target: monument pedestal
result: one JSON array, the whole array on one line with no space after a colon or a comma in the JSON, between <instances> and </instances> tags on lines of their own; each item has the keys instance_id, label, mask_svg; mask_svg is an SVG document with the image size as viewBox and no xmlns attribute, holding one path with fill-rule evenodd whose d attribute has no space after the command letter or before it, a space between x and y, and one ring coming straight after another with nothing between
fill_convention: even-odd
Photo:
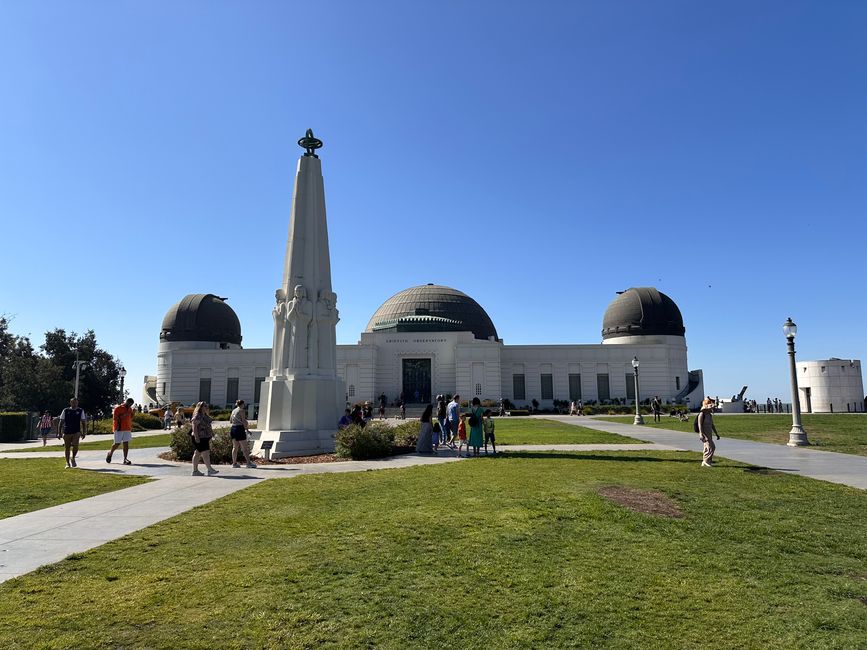
<instances>
[{"instance_id":1,"label":"monument pedestal","mask_svg":"<svg viewBox=\"0 0 867 650\"><path fill-rule=\"evenodd\" d=\"M274 441L270 453L272 458L330 453L334 451L337 423L343 412L338 409L345 399L343 381L337 378L306 374L302 375L267 377L262 387L261 404L257 429L251 432L253 454L261 454L263 442Z\"/></svg>"}]
</instances>

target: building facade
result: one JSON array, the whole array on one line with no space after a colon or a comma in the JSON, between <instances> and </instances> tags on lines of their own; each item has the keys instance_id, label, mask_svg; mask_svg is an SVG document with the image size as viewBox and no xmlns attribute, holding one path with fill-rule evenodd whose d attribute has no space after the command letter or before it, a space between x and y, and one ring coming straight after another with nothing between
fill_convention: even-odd
<instances>
[{"instance_id":1,"label":"building facade","mask_svg":"<svg viewBox=\"0 0 867 650\"><path fill-rule=\"evenodd\" d=\"M832 358L825 360L797 362L797 371L800 408L806 413L865 412L865 399L860 361Z\"/></svg>"},{"instance_id":2,"label":"building facade","mask_svg":"<svg viewBox=\"0 0 867 650\"><path fill-rule=\"evenodd\" d=\"M652 287L633 288L618 294L604 313L601 344L505 345L488 315L474 299L450 287L429 284L410 288L393 295L375 311L356 345L337 345L337 372L346 385L347 402L375 401L383 393L391 403L402 397L409 404L429 403L438 394L459 394L466 399L498 400L506 397L518 407L537 401L542 408L550 408L555 400L582 400L586 403L635 399L632 358L640 359L639 399L656 395L666 401L686 403L697 408L703 397L702 371L688 369L685 329L679 309L669 297ZM156 403L205 401L221 407L241 398L257 407L262 383L270 372L271 349L242 349L240 321L224 300L210 293L186 296L168 311L162 324L155 377L146 378L146 401Z\"/></svg>"}]
</instances>

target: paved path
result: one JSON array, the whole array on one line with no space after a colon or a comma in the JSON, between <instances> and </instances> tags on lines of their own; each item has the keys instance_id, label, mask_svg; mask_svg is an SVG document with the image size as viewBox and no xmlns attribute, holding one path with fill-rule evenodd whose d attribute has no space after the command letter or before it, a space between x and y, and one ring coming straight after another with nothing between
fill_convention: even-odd
<instances>
[{"instance_id":1,"label":"paved path","mask_svg":"<svg viewBox=\"0 0 867 650\"><path fill-rule=\"evenodd\" d=\"M725 437L725 430L721 429L722 438L717 444L717 455L726 458L754 465L867 490L867 457L819 450L808 447L789 447L785 445L757 442ZM654 443L701 452L702 446L697 434L643 426L638 426L585 417L569 416L550 416L549 419L622 435Z\"/></svg>"}]
</instances>

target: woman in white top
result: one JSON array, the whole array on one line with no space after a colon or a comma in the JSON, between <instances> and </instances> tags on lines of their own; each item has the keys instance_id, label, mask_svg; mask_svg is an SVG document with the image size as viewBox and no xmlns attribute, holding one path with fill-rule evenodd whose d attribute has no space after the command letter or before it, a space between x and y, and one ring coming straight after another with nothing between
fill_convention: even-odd
<instances>
[{"instance_id":1,"label":"woman in white top","mask_svg":"<svg viewBox=\"0 0 867 650\"><path fill-rule=\"evenodd\" d=\"M246 460L247 467L252 469L258 467L251 461L250 454L249 443L247 439L248 427L248 423L245 412L245 402L239 399L230 415L232 447L232 463L234 468L239 468L238 457L238 451L239 447L242 449Z\"/></svg>"}]
</instances>

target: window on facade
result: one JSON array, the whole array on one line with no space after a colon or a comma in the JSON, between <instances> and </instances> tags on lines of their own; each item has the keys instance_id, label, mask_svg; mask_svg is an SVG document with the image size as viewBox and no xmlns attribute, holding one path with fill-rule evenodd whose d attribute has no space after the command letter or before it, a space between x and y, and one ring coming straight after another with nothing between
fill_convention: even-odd
<instances>
[{"instance_id":1,"label":"window on facade","mask_svg":"<svg viewBox=\"0 0 867 650\"><path fill-rule=\"evenodd\" d=\"M481 396L482 394L482 387L481 383L476 383L475 386L475 390L474 392L475 396Z\"/></svg>"},{"instance_id":2,"label":"window on facade","mask_svg":"<svg viewBox=\"0 0 867 650\"><path fill-rule=\"evenodd\" d=\"M226 405L233 405L238 400L239 384L239 378L235 377L235 378L227 378Z\"/></svg>"},{"instance_id":3,"label":"window on facade","mask_svg":"<svg viewBox=\"0 0 867 650\"><path fill-rule=\"evenodd\" d=\"M350 398L354 397L356 393L356 389L354 384L350 384L348 388L348 394Z\"/></svg>"},{"instance_id":4,"label":"window on facade","mask_svg":"<svg viewBox=\"0 0 867 650\"><path fill-rule=\"evenodd\" d=\"M265 379L264 377L256 377L254 380L254 403L257 404L260 402L261 396L261 389Z\"/></svg>"},{"instance_id":5,"label":"window on facade","mask_svg":"<svg viewBox=\"0 0 867 650\"><path fill-rule=\"evenodd\" d=\"M541 380L541 399L553 399L553 374L541 374L540 378Z\"/></svg>"},{"instance_id":6,"label":"window on facade","mask_svg":"<svg viewBox=\"0 0 867 650\"><path fill-rule=\"evenodd\" d=\"M165 395L166 393L166 382L163 382L162 385L162 394Z\"/></svg>"},{"instance_id":7,"label":"window on facade","mask_svg":"<svg viewBox=\"0 0 867 650\"><path fill-rule=\"evenodd\" d=\"M198 401L210 404L211 394L211 378L200 378L199 394Z\"/></svg>"},{"instance_id":8,"label":"window on facade","mask_svg":"<svg viewBox=\"0 0 867 650\"><path fill-rule=\"evenodd\" d=\"M678 390L679 391L681 387L680 377L678 376L675 377L676 390Z\"/></svg>"},{"instance_id":9,"label":"window on facade","mask_svg":"<svg viewBox=\"0 0 867 650\"><path fill-rule=\"evenodd\" d=\"M625 375L626 387L626 395L627 399L635 400L634 373L628 373Z\"/></svg>"},{"instance_id":10,"label":"window on facade","mask_svg":"<svg viewBox=\"0 0 867 650\"><path fill-rule=\"evenodd\" d=\"M597 392L599 401L605 401L610 400L610 394L609 375L606 373L596 375L597 383Z\"/></svg>"},{"instance_id":11,"label":"window on facade","mask_svg":"<svg viewBox=\"0 0 867 650\"><path fill-rule=\"evenodd\" d=\"M568 374L569 388L569 399L573 401L579 400L582 398L581 387L581 374Z\"/></svg>"},{"instance_id":12,"label":"window on facade","mask_svg":"<svg viewBox=\"0 0 867 650\"><path fill-rule=\"evenodd\" d=\"M525 378L524 374L513 374L513 399L518 400L522 400L526 399L525 388Z\"/></svg>"}]
</instances>

